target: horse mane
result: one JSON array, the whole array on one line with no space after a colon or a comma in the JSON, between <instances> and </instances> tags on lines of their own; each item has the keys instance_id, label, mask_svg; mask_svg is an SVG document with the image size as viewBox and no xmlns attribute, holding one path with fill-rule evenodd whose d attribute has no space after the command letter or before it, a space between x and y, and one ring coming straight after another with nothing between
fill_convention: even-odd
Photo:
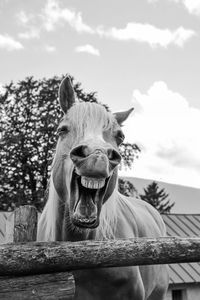
<instances>
[{"instance_id":1,"label":"horse mane","mask_svg":"<svg viewBox=\"0 0 200 300\"><path fill-rule=\"evenodd\" d=\"M51 175L49 182L48 194L48 198L46 204L42 213L39 219L38 225L37 240L40 241L55 241L56 239L56 228L58 220L58 209L60 200L53 183L52 177Z\"/></svg>"},{"instance_id":2,"label":"horse mane","mask_svg":"<svg viewBox=\"0 0 200 300\"><path fill-rule=\"evenodd\" d=\"M98 134L100 132L108 130L113 128L113 125L117 123L112 113L108 112L104 106L98 103L88 102L79 102L81 103L76 103L70 108L69 112L66 117L69 121L72 126L72 127L76 129L76 135L78 138L84 136L85 132L86 133L94 132Z\"/></svg>"}]
</instances>

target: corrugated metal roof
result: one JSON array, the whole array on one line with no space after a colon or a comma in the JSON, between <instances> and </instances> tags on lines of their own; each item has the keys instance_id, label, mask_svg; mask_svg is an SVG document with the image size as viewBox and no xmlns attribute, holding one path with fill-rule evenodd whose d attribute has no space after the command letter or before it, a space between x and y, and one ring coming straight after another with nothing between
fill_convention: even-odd
<instances>
[{"instance_id":1,"label":"corrugated metal roof","mask_svg":"<svg viewBox=\"0 0 200 300\"><path fill-rule=\"evenodd\" d=\"M189 215L183 214L167 214L162 216L167 228L167 233L169 236L190 237L195 237L200 236L200 215L188 214ZM170 283L172 284L185 283L189 283L200 282L200 263L183 263L179 264L169 264L170 279Z\"/></svg>"}]
</instances>

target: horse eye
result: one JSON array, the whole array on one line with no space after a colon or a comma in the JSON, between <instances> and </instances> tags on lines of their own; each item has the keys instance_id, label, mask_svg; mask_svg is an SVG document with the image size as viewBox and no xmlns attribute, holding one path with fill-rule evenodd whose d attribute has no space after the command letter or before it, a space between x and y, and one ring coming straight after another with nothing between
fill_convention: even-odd
<instances>
[{"instance_id":1,"label":"horse eye","mask_svg":"<svg viewBox=\"0 0 200 300\"><path fill-rule=\"evenodd\" d=\"M59 135L63 134L67 134L69 132L69 128L67 126L63 126L59 128L58 127L57 134Z\"/></svg>"},{"instance_id":2,"label":"horse eye","mask_svg":"<svg viewBox=\"0 0 200 300\"><path fill-rule=\"evenodd\" d=\"M122 131L120 130L118 131L117 132L116 137L117 143L119 146L122 142L123 144L123 142L125 138L125 137Z\"/></svg>"}]
</instances>

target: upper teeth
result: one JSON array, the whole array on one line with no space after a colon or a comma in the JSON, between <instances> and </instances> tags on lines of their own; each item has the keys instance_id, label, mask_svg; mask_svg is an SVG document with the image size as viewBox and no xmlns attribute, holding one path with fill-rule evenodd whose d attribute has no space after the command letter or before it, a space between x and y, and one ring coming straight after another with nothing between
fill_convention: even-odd
<instances>
[{"instance_id":1,"label":"upper teeth","mask_svg":"<svg viewBox=\"0 0 200 300\"><path fill-rule=\"evenodd\" d=\"M81 179L81 183L84 187L92 189L98 189L102 188L105 184L105 179L95 179L82 176Z\"/></svg>"}]
</instances>

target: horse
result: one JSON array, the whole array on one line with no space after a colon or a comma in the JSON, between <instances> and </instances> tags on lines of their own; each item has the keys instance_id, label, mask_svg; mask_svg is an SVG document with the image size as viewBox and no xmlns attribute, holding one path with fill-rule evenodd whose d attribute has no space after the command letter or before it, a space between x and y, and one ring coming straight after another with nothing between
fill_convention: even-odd
<instances>
[{"instance_id":1,"label":"horse","mask_svg":"<svg viewBox=\"0 0 200 300\"><path fill-rule=\"evenodd\" d=\"M112 114L103 105L89 102L77 102L72 84L69 76L66 76L61 83L59 89L59 102L64 115L58 127L58 140L53 160L49 183L48 198L40 218L38 228L38 241L71 241L121 239L141 237L156 237L166 236L166 231L164 223L158 211L144 201L123 196L118 191L118 169L121 159L118 148L125 138L122 129L122 125L133 109ZM76 285L75 300L132 300L164 300L168 285L168 274L166 265L152 265L149 266L113 267L81 270L73 271Z\"/></svg>"}]
</instances>

